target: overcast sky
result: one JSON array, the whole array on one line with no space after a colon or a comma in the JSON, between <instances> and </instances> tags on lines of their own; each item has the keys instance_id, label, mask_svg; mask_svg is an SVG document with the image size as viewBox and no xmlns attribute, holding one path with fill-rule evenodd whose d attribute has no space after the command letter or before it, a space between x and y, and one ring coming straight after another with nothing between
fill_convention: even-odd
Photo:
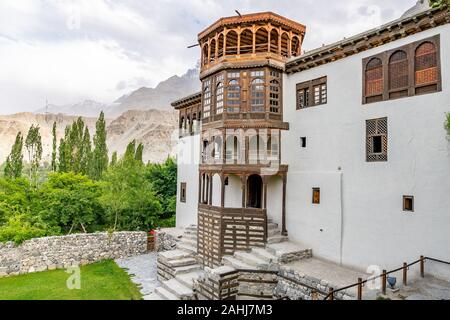
<instances>
[{"instance_id":1,"label":"overcast sky","mask_svg":"<svg viewBox=\"0 0 450 320\"><path fill-rule=\"evenodd\" d=\"M417 1L413 0L321 0L121 0L0 0L0 115L44 107L46 98L53 104L73 104L85 99L90 99L109 104L122 95L143 86L153 87L159 82L175 74L180 75L195 65L200 55L199 48L189 49L185 48L197 42L197 34L220 17L234 15L234 8L243 13L266 11L275 12L306 25L307 31L303 48L307 50L342 39L397 18Z\"/></svg>"}]
</instances>

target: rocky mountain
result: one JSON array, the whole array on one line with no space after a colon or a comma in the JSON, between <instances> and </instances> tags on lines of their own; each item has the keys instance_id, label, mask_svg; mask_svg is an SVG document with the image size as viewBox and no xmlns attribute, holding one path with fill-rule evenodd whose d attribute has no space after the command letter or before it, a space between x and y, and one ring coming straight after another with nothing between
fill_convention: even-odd
<instances>
[{"instance_id":1,"label":"rocky mountain","mask_svg":"<svg viewBox=\"0 0 450 320\"><path fill-rule=\"evenodd\" d=\"M129 111L114 119L106 119L108 137L107 142L110 153L117 151L119 155L123 154L128 143L135 139L138 143L144 143L144 161L161 162L165 160L168 155L174 155L174 148L176 140L173 140L172 135L177 126L177 114L173 111L151 110L145 111ZM57 135L58 141L64 134L65 127L77 119L77 116L73 116L61 114L47 114L19 113L14 115L0 116L0 163L3 163L10 152L13 143L18 132L20 131L25 135L32 124L39 125L43 143L43 157L44 161L50 161L52 149L52 130L53 122L57 121ZM89 128L92 136L95 132L96 117L82 117Z\"/></svg>"},{"instance_id":2,"label":"rocky mountain","mask_svg":"<svg viewBox=\"0 0 450 320\"><path fill-rule=\"evenodd\" d=\"M187 96L200 90L201 86L199 79L199 68L198 67L189 70L183 75L181 77L176 75L160 83L154 88L146 88L144 87L121 97L114 102L114 104L105 112L111 116L117 116L128 110L147 110L151 109L170 110L171 108L170 103L182 97Z\"/></svg>"},{"instance_id":3,"label":"rocky mountain","mask_svg":"<svg viewBox=\"0 0 450 320\"><path fill-rule=\"evenodd\" d=\"M77 116L90 117L98 117L101 111L107 110L110 106L91 100L85 100L85 101L72 105L67 105L61 106L50 104L45 109L45 107L35 111L35 113L39 114L43 114L47 112L53 114L61 114Z\"/></svg>"}]
</instances>

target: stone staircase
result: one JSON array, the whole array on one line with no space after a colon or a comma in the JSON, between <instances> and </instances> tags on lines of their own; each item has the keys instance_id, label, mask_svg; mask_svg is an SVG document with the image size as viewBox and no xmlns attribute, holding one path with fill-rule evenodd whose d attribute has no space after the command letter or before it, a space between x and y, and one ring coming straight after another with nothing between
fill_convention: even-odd
<instances>
[{"instance_id":1,"label":"stone staircase","mask_svg":"<svg viewBox=\"0 0 450 320\"><path fill-rule=\"evenodd\" d=\"M193 290L194 283L205 276L205 272L197 261L197 226L191 225L185 229L183 235L176 246L176 250L161 252L158 255L158 280L163 284L155 289L154 293L147 297L150 300L189 300L198 299ZM246 270L273 270L277 271L281 264L312 257L312 250L290 242L287 236L282 236L277 224L270 220L268 222L268 236L266 248L253 248L247 252L239 251L235 252L232 256L224 256L222 259L222 266L214 269L208 269L208 273L216 274L226 266L228 271L233 269Z\"/></svg>"},{"instance_id":2,"label":"stone staircase","mask_svg":"<svg viewBox=\"0 0 450 320\"><path fill-rule=\"evenodd\" d=\"M180 240L176 245L177 249L158 253L158 279L161 283L161 286L155 289L154 293L148 296L148 300L190 300L194 299L193 285L196 280L204 273L200 264L197 263L196 255L197 241L197 226L188 226L185 230Z\"/></svg>"}]
</instances>

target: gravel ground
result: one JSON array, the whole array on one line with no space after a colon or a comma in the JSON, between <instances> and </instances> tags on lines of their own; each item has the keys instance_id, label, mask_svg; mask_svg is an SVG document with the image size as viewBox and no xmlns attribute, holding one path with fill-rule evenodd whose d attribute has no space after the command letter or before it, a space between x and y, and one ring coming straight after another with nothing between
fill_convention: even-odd
<instances>
[{"instance_id":1,"label":"gravel ground","mask_svg":"<svg viewBox=\"0 0 450 320\"><path fill-rule=\"evenodd\" d=\"M153 252L146 254L142 255L128 258L120 259L116 259L115 262L122 268L126 270L131 277L132 282L138 284L141 292L144 298L152 293L156 287L161 286L157 278L157 253Z\"/></svg>"}]
</instances>

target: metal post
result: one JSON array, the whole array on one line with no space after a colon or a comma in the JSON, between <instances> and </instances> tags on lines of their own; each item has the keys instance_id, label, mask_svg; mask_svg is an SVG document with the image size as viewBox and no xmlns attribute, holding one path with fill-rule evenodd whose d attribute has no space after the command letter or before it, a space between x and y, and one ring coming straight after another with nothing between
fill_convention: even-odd
<instances>
[{"instance_id":1,"label":"metal post","mask_svg":"<svg viewBox=\"0 0 450 320\"><path fill-rule=\"evenodd\" d=\"M362 300L362 284L363 286L362 281L363 281L362 278L358 278L358 287L357 298L358 300Z\"/></svg>"},{"instance_id":2,"label":"metal post","mask_svg":"<svg viewBox=\"0 0 450 320\"><path fill-rule=\"evenodd\" d=\"M386 285L387 277L386 270L383 270L382 277L382 294L385 295L386 295Z\"/></svg>"},{"instance_id":3,"label":"metal post","mask_svg":"<svg viewBox=\"0 0 450 320\"><path fill-rule=\"evenodd\" d=\"M421 256L420 259L420 273L422 278L426 277L425 276L424 266L425 260L424 256Z\"/></svg>"},{"instance_id":4,"label":"metal post","mask_svg":"<svg viewBox=\"0 0 450 320\"><path fill-rule=\"evenodd\" d=\"M406 286L407 286L407 273L408 265L407 263L403 263L403 285Z\"/></svg>"}]
</instances>

